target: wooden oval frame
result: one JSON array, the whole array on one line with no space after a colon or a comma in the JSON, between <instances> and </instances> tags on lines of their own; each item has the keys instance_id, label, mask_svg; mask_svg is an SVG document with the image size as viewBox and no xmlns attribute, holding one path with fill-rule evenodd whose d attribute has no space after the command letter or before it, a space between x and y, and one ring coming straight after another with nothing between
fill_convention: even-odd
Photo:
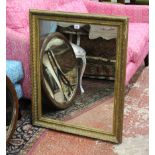
<instances>
[{"instance_id":1,"label":"wooden oval frame","mask_svg":"<svg viewBox=\"0 0 155 155\"><path fill-rule=\"evenodd\" d=\"M8 76L6 76L6 86L10 92L12 100L13 107L13 111L12 118L8 131L6 133L6 143L8 143L13 134L14 133L17 122L18 116L18 109L19 105L18 103L18 99L15 88L14 87L14 86Z\"/></svg>"},{"instance_id":2,"label":"wooden oval frame","mask_svg":"<svg viewBox=\"0 0 155 155\"><path fill-rule=\"evenodd\" d=\"M47 36L44 41L41 48L40 59L41 63L43 62L43 58L44 50L46 46L51 39L55 37L57 37L64 40L71 49L73 53L73 56L75 60L75 67L77 67L77 86L75 88L74 92L71 97L71 98L67 103L65 102L61 103L61 104L53 99L50 94L46 87L45 81L44 78L43 69L42 65L40 65L41 75L41 77L43 89L51 102L51 104L53 104L56 108L60 109L64 109L70 106L71 105L74 98L76 94L78 87L78 71L77 60L73 49L69 42L61 33L57 32L53 33L52 33Z\"/></svg>"}]
</instances>

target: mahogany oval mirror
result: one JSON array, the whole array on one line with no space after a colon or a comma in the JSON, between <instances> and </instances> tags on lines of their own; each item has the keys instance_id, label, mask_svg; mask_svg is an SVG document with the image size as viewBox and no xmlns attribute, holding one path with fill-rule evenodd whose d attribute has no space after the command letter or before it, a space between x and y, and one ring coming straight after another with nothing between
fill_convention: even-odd
<instances>
[{"instance_id":1,"label":"mahogany oval mirror","mask_svg":"<svg viewBox=\"0 0 155 155\"><path fill-rule=\"evenodd\" d=\"M10 79L6 76L6 142L8 143L15 129L16 123L17 123L18 113L18 100L15 89Z\"/></svg>"},{"instance_id":2,"label":"mahogany oval mirror","mask_svg":"<svg viewBox=\"0 0 155 155\"><path fill-rule=\"evenodd\" d=\"M47 36L44 40L41 49L41 72L42 86L44 91L51 103L49 103L53 105L59 109L64 109L70 106L75 95L77 89L78 83L78 70L76 58L73 49L70 44L68 40L60 33L56 32L57 33L52 33Z\"/></svg>"}]
</instances>

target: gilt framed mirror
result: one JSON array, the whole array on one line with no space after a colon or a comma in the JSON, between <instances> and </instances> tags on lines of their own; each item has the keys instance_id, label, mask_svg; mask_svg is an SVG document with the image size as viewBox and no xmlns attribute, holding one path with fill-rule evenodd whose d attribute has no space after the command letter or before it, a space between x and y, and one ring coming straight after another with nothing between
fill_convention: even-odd
<instances>
[{"instance_id":1,"label":"gilt framed mirror","mask_svg":"<svg viewBox=\"0 0 155 155\"><path fill-rule=\"evenodd\" d=\"M73 134L84 136L116 143L120 143L122 139L123 113L125 84L126 60L128 25L128 18L124 17L86 14L77 13L55 12L36 10L30 10L30 28L31 60L32 95L32 119L33 125L39 126Z\"/></svg>"}]
</instances>

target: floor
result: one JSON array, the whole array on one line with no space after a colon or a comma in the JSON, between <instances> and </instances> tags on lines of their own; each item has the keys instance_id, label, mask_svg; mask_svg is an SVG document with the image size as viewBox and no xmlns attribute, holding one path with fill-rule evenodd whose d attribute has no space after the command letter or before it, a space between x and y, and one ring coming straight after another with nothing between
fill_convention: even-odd
<instances>
[{"instance_id":1,"label":"floor","mask_svg":"<svg viewBox=\"0 0 155 155\"><path fill-rule=\"evenodd\" d=\"M124 117L123 134L123 142L119 145L101 141L83 137L73 135L54 131L50 130L45 130L36 143L33 144L31 150L26 154L31 155L148 155L149 152L148 147L148 142L149 138L148 134L149 130L149 115L148 117L149 109L148 107L149 103L149 89L148 87L149 81L148 75L149 69L147 66L142 72L135 83L132 84L130 91L126 94L125 99Z\"/></svg>"}]
</instances>

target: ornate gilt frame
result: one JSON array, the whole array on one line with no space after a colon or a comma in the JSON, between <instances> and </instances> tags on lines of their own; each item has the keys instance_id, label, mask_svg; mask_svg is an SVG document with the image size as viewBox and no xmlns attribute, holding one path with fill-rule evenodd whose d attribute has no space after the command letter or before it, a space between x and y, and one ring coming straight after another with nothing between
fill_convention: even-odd
<instances>
[{"instance_id":1,"label":"ornate gilt frame","mask_svg":"<svg viewBox=\"0 0 155 155\"><path fill-rule=\"evenodd\" d=\"M111 16L99 15L95 15L76 13L55 12L36 10L30 10L30 33L31 55L31 68L32 90L32 119L33 125L39 126L56 130L70 133L79 135L93 138L112 142L117 143L121 143L122 139L123 118L124 98L125 83L126 63L127 40L128 36L128 18L126 17ZM41 82L40 69L39 48L40 50L39 43L39 20L41 19L69 22L81 23L111 26L114 26L118 28L117 45L116 67L115 80L114 102L113 123L113 133L108 133L102 132L96 129L96 130L89 128L85 128L80 126L70 125L66 123L57 120L53 120L46 118L42 116L41 107Z\"/></svg>"}]
</instances>

